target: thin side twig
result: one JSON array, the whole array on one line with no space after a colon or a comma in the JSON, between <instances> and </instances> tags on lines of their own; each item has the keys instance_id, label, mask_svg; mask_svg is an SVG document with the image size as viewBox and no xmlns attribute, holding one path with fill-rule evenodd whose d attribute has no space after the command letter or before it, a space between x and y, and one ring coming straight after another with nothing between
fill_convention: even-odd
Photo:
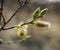
<instances>
[{"instance_id":1,"label":"thin side twig","mask_svg":"<svg viewBox=\"0 0 60 50\"><path fill-rule=\"evenodd\" d=\"M19 5L21 6L22 2L21 0L18 0Z\"/></svg>"},{"instance_id":2,"label":"thin side twig","mask_svg":"<svg viewBox=\"0 0 60 50\"><path fill-rule=\"evenodd\" d=\"M5 20L3 13L2 16L4 24L6 23Z\"/></svg>"}]
</instances>

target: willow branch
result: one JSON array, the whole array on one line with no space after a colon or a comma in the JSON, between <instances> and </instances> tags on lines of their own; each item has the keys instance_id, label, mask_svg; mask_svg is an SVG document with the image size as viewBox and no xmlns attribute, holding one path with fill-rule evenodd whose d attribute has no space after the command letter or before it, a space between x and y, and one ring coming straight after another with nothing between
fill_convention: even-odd
<instances>
[{"instance_id":1,"label":"willow branch","mask_svg":"<svg viewBox=\"0 0 60 50\"><path fill-rule=\"evenodd\" d=\"M27 35L26 37L20 40L8 41L0 41L0 44L8 44L15 43L19 43L25 40L26 39L30 38L31 36L32 35Z\"/></svg>"},{"instance_id":2,"label":"willow branch","mask_svg":"<svg viewBox=\"0 0 60 50\"><path fill-rule=\"evenodd\" d=\"M28 4L29 3L25 3L28 1L24 1L26 2L18 8L15 12L9 19L3 27L9 22L11 21L11 20L21 8Z\"/></svg>"},{"instance_id":3,"label":"willow branch","mask_svg":"<svg viewBox=\"0 0 60 50\"><path fill-rule=\"evenodd\" d=\"M2 28L8 23L11 21L11 20L15 15L24 5L20 7L16 10L16 11L9 19L6 23L6 24L3 25Z\"/></svg>"},{"instance_id":4,"label":"willow branch","mask_svg":"<svg viewBox=\"0 0 60 50\"><path fill-rule=\"evenodd\" d=\"M27 1L25 1L24 4L21 5L15 12L8 20L1 28L0 31L3 30L4 30L5 25L11 21L11 20L21 8L28 4L29 2L27 4ZM12 26L11 28L13 28Z\"/></svg>"},{"instance_id":5,"label":"willow branch","mask_svg":"<svg viewBox=\"0 0 60 50\"><path fill-rule=\"evenodd\" d=\"M8 27L3 28L2 30L7 30L15 28L17 25L16 26ZM30 24L34 24L33 23L34 20L31 21L27 23L23 23L21 26Z\"/></svg>"}]
</instances>

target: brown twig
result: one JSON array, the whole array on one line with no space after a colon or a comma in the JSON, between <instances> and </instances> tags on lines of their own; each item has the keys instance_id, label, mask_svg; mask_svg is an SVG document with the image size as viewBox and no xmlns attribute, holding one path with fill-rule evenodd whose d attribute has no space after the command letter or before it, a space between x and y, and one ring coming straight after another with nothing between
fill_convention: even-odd
<instances>
[{"instance_id":1,"label":"brown twig","mask_svg":"<svg viewBox=\"0 0 60 50\"><path fill-rule=\"evenodd\" d=\"M15 28L17 25L16 26L8 27L1 29L3 30L7 30ZM31 21L27 23L23 23L21 26L30 24L34 24L33 23L34 20Z\"/></svg>"},{"instance_id":2,"label":"brown twig","mask_svg":"<svg viewBox=\"0 0 60 50\"><path fill-rule=\"evenodd\" d=\"M5 25L5 19L3 15L3 0L1 0L1 8L0 8L0 18L2 17L3 18L3 21ZM1 19L0 19L1 20Z\"/></svg>"},{"instance_id":3,"label":"brown twig","mask_svg":"<svg viewBox=\"0 0 60 50\"><path fill-rule=\"evenodd\" d=\"M21 5L15 12L8 20L1 28L0 31L3 30L11 29L15 27L5 28L5 29L3 28L7 25L6 24L10 22L11 20L21 8L28 4L29 2L26 1L28 0L25 0L24 4Z\"/></svg>"},{"instance_id":4,"label":"brown twig","mask_svg":"<svg viewBox=\"0 0 60 50\"><path fill-rule=\"evenodd\" d=\"M21 0L18 0L20 7L22 3L22 1Z\"/></svg>"},{"instance_id":5,"label":"brown twig","mask_svg":"<svg viewBox=\"0 0 60 50\"><path fill-rule=\"evenodd\" d=\"M3 0L1 0L1 9L3 9Z\"/></svg>"},{"instance_id":6,"label":"brown twig","mask_svg":"<svg viewBox=\"0 0 60 50\"><path fill-rule=\"evenodd\" d=\"M3 13L2 16L4 24L6 23L5 20Z\"/></svg>"}]
</instances>

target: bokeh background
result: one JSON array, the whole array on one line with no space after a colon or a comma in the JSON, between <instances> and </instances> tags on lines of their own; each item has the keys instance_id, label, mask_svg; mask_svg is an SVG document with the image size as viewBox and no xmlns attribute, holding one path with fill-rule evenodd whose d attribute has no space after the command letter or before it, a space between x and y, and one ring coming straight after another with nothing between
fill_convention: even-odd
<instances>
[{"instance_id":1,"label":"bokeh background","mask_svg":"<svg viewBox=\"0 0 60 50\"><path fill-rule=\"evenodd\" d=\"M26 6L20 9L16 15L14 17L6 26L7 27L13 26L18 24L22 21L26 22L27 20L28 19L33 17L31 15L36 8L40 7L41 9L48 8L48 11L47 14L42 18L50 22L51 24L51 28L47 30L44 31L37 29L37 27L30 25L29 26L29 30L28 28L29 33L32 37L27 40L20 43L5 44L1 44L0 46L0 50L60 50L60 0L31 0L29 4ZM9 19L19 6L18 1L16 0L4 0L4 9L3 13L7 22L8 18ZM4 41L15 40L19 39L16 34L15 30L14 29L10 29L10 30L1 31L0 34L0 39L1 37ZM1 25L4 23L2 22L0 24Z\"/></svg>"}]
</instances>

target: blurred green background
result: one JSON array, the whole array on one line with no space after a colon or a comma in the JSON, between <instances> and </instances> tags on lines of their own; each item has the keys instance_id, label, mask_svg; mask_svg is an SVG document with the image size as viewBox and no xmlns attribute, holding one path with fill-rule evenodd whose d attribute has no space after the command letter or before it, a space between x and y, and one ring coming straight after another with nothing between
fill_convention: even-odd
<instances>
[{"instance_id":1,"label":"blurred green background","mask_svg":"<svg viewBox=\"0 0 60 50\"><path fill-rule=\"evenodd\" d=\"M29 34L33 37L30 38L26 41L24 41L20 43L5 44L1 44L0 46L0 50L60 50L60 1L58 0L31 0L29 4L18 11L18 12L14 17L6 26L7 27L13 26L16 25L21 21L27 22L25 21L28 19L33 17L31 15L34 10L38 7L42 8L40 9L48 8L48 12L47 13L44 17L43 19L44 19L50 22L51 24L51 28L47 30L43 31L42 31L38 29L37 28L37 27L30 25L29 26L29 30L28 28L29 32ZM3 13L7 22L8 18L9 19L19 6L18 1L16 0L4 0L4 9ZM14 29L10 29L12 30L8 30L2 31L0 33L0 38L1 38L6 41L11 40L15 40L19 39L16 35L16 33ZM4 23L2 22L0 24L1 25Z\"/></svg>"}]
</instances>

